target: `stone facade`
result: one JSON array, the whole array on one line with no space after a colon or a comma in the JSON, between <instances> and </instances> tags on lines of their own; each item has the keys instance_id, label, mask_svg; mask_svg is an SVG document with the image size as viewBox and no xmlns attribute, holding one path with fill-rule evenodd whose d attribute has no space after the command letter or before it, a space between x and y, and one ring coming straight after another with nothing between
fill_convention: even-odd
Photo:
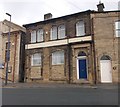
<instances>
[{"instance_id":1,"label":"stone facade","mask_svg":"<svg viewBox=\"0 0 120 107\"><path fill-rule=\"evenodd\" d=\"M106 56L105 55L110 57L111 61L111 68L112 82L118 82L118 75L119 71L118 69L120 64L119 61L120 58L118 56L118 51L119 47L118 42L120 39L119 37L116 37L115 26L115 22L119 20L119 12L105 12L97 13L97 12L91 15L93 19L93 23L94 39L95 46L96 62L96 66L97 78L100 83L101 81L101 77L102 79L101 74L100 61L102 56Z\"/></svg>"},{"instance_id":2,"label":"stone facade","mask_svg":"<svg viewBox=\"0 0 120 107\"><path fill-rule=\"evenodd\" d=\"M35 81L38 82L62 82L81 83L92 83L94 82L93 61L93 54L91 30L90 19L90 11L86 11L84 12L83 12L58 18L52 19L47 20L36 23L25 25L23 26L25 26L27 30L26 41L26 53L25 72L26 70L25 78L27 82ZM78 56L80 52L84 52L86 54L85 58L87 62L87 78L85 79L77 79L78 75L78 67L77 63L78 61L82 56L80 57ZM52 40L50 40L50 30L52 27L53 26L57 26L57 28L59 25L63 24L65 25L65 29L66 37L62 39ZM36 30L40 29L41 27L44 31L44 41L40 43L31 43L31 37L30 33L32 30ZM63 51L64 53L64 64L56 65L52 65L52 53L58 51ZM31 66L31 55L35 53L41 53L42 55L42 62L41 66ZM81 20L84 21L85 25L85 35L76 37L76 23Z\"/></svg>"},{"instance_id":3,"label":"stone facade","mask_svg":"<svg viewBox=\"0 0 120 107\"><path fill-rule=\"evenodd\" d=\"M23 39L24 41L23 36L25 36L25 30L26 32L25 28L22 27L6 20L5 19L2 23L1 21L1 33L0 37L2 38L1 45L2 43L0 53L3 53L1 54L2 58L2 62L4 65L4 69L1 69L1 73L2 73L0 77L4 80L5 80L6 74L6 54L7 48L8 38L9 26L11 27L10 30L10 60L8 66L9 69L8 74L8 81L15 82L17 82L21 80L19 79L23 77L20 77L21 72L22 72L24 71L20 68L22 67L24 68L22 64L23 62L21 64L22 58L20 57L24 57L23 56L21 51L25 52L24 51L23 49L24 47Z\"/></svg>"},{"instance_id":4,"label":"stone facade","mask_svg":"<svg viewBox=\"0 0 120 107\"><path fill-rule=\"evenodd\" d=\"M115 23L118 19L118 15L119 11L113 11L109 12L100 11L102 12L93 11L87 10L89 11L82 12L53 19L53 18L35 23L25 25L23 26L27 28L26 37L26 43L25 48L26 46L25 55L25 73L24 77L26 82L58 82L79 83L88 83L92 84L101 82L101 68L102 70L101 65L100 61L101 61L103 55L109 56L111 64L112 78L112 83L117 82L118 82L118 68L119 64L118 59L118 43L119 38L115 36ZM50 35L51 37L51 30L52 26L56 26L58 27L60 25L65 25L65 37L61 39L51 40ZM42 42L39 42L31 43L31 33L32 31L36 31L36 33L39 29L43 29L44 33L43 34L44 38ZM60 51L64 52L64 63L56 65L52 64L53 62L52 56L54 52L56 52ZM80 36L76 36L77 31L76 30L76 24L79 20L84 22L85 35ZM41 55L41 65L39 66L32 66L32 55L36 53L40 53ZM84 67L86 70L86 74L84 74Z\"/></svg>"},{"instance_id":5,"label":"stone facade","mask_svg":"<svg viewBox=\"0 0 120 107\"><path fill-rule=\"evenodd\" d=\"M0 30L0 64L2 64L2 31ZM2 24L2 22L0 22L0 28L1 30Z\"/></svg>"}]
</instances>

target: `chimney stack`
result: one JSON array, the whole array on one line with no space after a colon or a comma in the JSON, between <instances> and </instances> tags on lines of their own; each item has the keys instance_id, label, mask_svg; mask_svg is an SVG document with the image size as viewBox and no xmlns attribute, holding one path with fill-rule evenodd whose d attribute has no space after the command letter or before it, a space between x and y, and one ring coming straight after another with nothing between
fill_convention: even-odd
<instances>
[{"instance_id":1,"label":"chimney stack","mask_svg":"<svg viewBox=\"0 0 120 107\"><path fill-rule=\"evenodd\" d=\"M105 7L104 6L103 2L102 4L100 0L98 6L97 4L98 12L103 12Z\"/></svg>"},{"instance_id":2,"label":"chimney stack","mask_svg":"<svg viewBox=\"0 0 120 107\"><path fill-rule=\"evenodd\" d=\"M44 20L52 19L52 14L50 13L44 15Z\"/></svg>"}]
</instances>

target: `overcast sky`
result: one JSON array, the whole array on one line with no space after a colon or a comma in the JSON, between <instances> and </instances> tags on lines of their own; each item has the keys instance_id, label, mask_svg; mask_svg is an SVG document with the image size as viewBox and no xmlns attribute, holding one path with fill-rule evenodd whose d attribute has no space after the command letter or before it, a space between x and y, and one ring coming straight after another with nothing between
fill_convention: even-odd
<instances>
[{"instance_id":1,"label":"overcast sky","mask_svg":"<svg viewBox=\"0 0 120 107\"><path fill-rule=\"evenodd\" d=\"M9 20L9 16L8 16L5 14L6 12L12 15L12 22L13 22L20 25L31 23L32 23L44 20L44 14L48 13L52 13L53 17L53 18L62 16L79 12L89 10L97 10L97 8L96 6L99 2L99 0L0 0L0 21L3 21L5 19ZM103 2L105 6L105 11L112 10L118 10L118 3L120 0L101 0L102 4Z\"/></svg>"}]
</instances>

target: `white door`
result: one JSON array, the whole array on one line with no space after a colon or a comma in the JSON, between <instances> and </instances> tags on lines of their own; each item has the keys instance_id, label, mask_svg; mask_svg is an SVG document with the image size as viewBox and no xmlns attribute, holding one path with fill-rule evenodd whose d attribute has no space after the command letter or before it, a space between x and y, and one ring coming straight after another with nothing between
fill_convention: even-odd
<instances>
[{"instance_id":1,"label":"white door","mask_svg":"<svg viewBox=\"0 0 120 107\"><path fill-rule=\"evenodd\" d=\"M104 83L112 83L112 73L111 60L100 60L101 76L101 82Z\"/></svg>"}]
</instances>

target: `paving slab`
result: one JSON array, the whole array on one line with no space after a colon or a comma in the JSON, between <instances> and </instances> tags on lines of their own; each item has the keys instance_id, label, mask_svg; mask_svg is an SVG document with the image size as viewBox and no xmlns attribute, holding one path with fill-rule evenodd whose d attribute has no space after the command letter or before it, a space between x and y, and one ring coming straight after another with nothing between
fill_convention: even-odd
<instances>
[{"instance_id":1,"label":"paving slab","mask_svg":"<svg viewBox=\"0 0 120 107\"><path fill-rule=\"evenodd\" d=\"M98 84L94 85L88 84L74 84L60 83L7 83L9 84L5 85L3 83L2 88L36 88L49 87L49 88L52 87L50 88L62 87L60 88L65 87L70 87L77 88L75 87L80 88L92 88L96 89L100 88L107 89L118 89L118 84Z\"/></svg>"}]
</instances>

